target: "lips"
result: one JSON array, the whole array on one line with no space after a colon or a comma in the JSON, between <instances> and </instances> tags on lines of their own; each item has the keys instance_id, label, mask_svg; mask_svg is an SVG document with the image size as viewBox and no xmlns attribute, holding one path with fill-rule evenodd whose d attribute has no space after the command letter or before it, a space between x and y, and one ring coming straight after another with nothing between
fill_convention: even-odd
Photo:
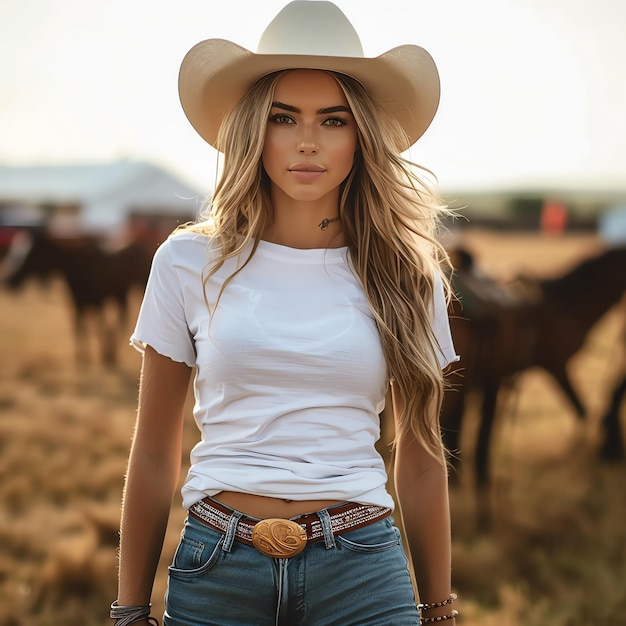
<instances>
[{"instance_id":1,"label":"lips","mask_svg":"<svg viewBox=\"0 0 626 626\"><path fill-rule=\"evenodd\" d=\"M323 167L313 164L296 164L288 168L288 171L293 178L297 181L304 184L311 183L315 181L323 175L326 171Z\"/></svg>"},{"instance_id":2,"label":"lips","mask_svg":"<svg viewBox=\"0 0 626 626\"><path fill-rule=\"evenodd\" d=\"M323 167L313 164L296 164L287 169L292 172L308 172L321 173L325 171Z\"/></svg>"}]
</instances>

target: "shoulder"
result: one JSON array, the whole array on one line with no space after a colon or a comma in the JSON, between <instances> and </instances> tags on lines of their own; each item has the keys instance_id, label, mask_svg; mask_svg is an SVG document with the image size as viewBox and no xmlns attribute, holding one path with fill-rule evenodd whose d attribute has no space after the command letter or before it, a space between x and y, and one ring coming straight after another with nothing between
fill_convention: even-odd
<instances>
[{"instance_id":1,"label":"shoulder","mask_svg":"<svg viewBox=\"0 0 626 626\"><path fill-rule=\"evenodd\" d=\"M174 252L182 254L187 254L192 253L198 250L206 251L213 251L217 252L218 246L216 241L208 235L191 230L180 230L172 233L168 237L161 245L161 247L168 247Z\"/></svg>"},{"instance_id":2,"label":"shoulder","mask_svg":"<svg viewBox=\"0 0 626 626\"><path fill-rule=\"evenodd\" d=\"M157 249L154 259L154 264L171 264L176 267L204 267L206 263L218 257L219 251L217 243L210 237L201 233L186 230L173 232Z\"/></svg>"}]
</instances>

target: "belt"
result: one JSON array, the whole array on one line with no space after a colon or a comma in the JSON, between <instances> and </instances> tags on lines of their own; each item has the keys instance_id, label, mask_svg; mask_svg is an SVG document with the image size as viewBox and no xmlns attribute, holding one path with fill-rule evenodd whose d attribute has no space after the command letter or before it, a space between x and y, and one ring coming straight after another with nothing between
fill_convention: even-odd
<instances>
[{"instance_id":1,"label":"belt","mask_svg":"<svg viewBox=\"0 0 626 626\"><path fill-rule=\"evenodd\" d=\"M291 519L271 518L260 520L244 516L239 518L235 532L235 539L245 544L253 546L265 555L276 558L288 558L301 552L307 544L324 540L324 533L319 513L311 513ZM363 527L387 517L391 514L391 509L384 507L350 502L327 509L333 535ZM189 514L212 529L226 533L234 511L209 498L197 502L190 507Z\"/></svg>"}]
</instances>

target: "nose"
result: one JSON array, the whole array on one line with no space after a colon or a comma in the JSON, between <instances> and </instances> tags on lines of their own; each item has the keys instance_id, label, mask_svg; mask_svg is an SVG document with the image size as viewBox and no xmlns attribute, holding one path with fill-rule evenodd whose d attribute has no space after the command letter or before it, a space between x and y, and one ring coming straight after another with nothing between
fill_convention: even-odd
<instances>
[{"instance_id":1,"label":"nose","mask_svg":"<svg viewBox=\"0 0 626 626\"><path fill-rule=\"evenodd\" d=\"M297 151L301 154L316 154L319 149L319 145L313 129L307 126L303 128L298 138Z\"/></svg>"}]
</instances>

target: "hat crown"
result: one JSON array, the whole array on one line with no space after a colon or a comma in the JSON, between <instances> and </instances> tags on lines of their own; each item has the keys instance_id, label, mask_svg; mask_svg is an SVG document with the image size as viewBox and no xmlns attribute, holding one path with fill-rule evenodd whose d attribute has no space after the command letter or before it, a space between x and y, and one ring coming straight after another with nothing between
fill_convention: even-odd
<instances>
[{"instance_id":1,"label":"hat crown","mask_svg":"<svg viewBox=\"0 0 626 626\"><path fill-rule=\"evenodd\" d=\"M343 57L364 57L361 42L353 26L340 9L331 2L323 0L295 0L285 6L270 23L262 34L257 49L257 54L330 56Z\"/></svg>"}]
</instances>

